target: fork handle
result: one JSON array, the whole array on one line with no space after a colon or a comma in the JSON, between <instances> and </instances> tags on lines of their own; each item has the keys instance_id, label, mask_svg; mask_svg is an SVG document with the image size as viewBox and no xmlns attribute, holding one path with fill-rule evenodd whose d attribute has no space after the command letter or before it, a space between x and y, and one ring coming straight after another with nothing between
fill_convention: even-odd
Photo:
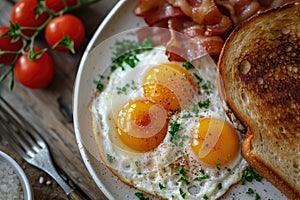
<instances>
[{"instance_id":1,"label":"fork handle","mask_svg":"<svg viewBox=\"0 0 300 200\"><path fill-rule=\"evenodd\" d=\"M85 195L84 195L77 190L76 189L74 190L67 195L69 200L89 200L90 198Z\"/></svg>"}]
</instances>

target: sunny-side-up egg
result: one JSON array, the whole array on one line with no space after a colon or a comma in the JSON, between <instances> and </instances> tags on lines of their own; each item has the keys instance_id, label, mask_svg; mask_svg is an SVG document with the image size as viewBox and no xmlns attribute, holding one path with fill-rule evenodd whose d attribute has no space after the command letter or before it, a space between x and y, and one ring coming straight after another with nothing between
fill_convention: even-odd
<instances>
[{"instance_id":1,"label":"sunny-side-up egg","mask_svg":"<svg viewBox=\"0 0 300 200\"><path fill-rule=\"evenodd\" d=\"M154 49L137 55L139 61L134 68L129 67L119 68L109 75L109 80L104 89L94 100L91 106L91 110L97 125L96 137L102 159L107 166L123 181L147 193L166 199L215 199L223 195L230 187L241 179L243 172L248 165L241 155L240 148L241 139L239 135L227 119L220 102L216 85L216 71L215 66L210 58L204 58L196 63L190 63L170 62L165 54L165 47L155 47Z\"/></svg>"}]
</instances>

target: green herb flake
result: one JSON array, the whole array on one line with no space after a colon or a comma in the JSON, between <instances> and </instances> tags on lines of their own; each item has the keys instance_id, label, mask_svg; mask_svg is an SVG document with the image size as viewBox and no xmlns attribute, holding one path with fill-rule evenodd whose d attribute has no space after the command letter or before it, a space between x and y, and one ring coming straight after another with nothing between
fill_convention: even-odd
<instances>
[{"instance_id":1,"label":"green herb flake","mask_svg":"<svg viewBox=\"0 0 300 200\"><path fill-rule=\"evenodd\" d=\"M255 200L257 200L261 199L258 193L256 193L255 196Z\"/></svg>"},{"instance_id":2,"label":"green herb flake","mask_svg":"<svg viewBox=\"0 0 300 200\"><path fill-rule=\"evenodd\" d=\"M182 117L183 119L187 119L192 117L191 113L186 113L188 114L184 114Z\"/></svg>"},{"instance_id":3,"label":"green herb flake","mask_svg":"<svg viewBox=\"0 0 300 200\"><path fill-rule=\"evenodd\" d=\"M140 162L139 161L135 161L136 168L137 167L141 166L140 165Z\"/></svg>"},{"instance_id":4,"label":"green herb flake","mask_svg":"<svg viewBox=\"0 0 300 200\"><path fill-rule=\"evenodd\" d=\"M254 194L254 190L252 188L248 188L248 189L246 193L246 194L250 194L248 195L253 194Z\"/></svg>"},{"instance_id":5,"label":"green herb flake","mask_svg":"<svg viewBox=\"0 0 300 200\"><path fill-rule=\"evenodd\" d=\"M193 64L190 62L185 62L181 65L187 70L195 68Z\"/></svg>"},{"instance_id":6,"label":"green herb flake","mask_svg":"<svg viewBox=\"0 0 300 200\"><path fill-rule=\"evenodd\" d=\"M183 182L187 185L191 184L190 183L190 181L183 176L179 178L181 179L177 180L180 182Z\"/></svg>"},{"instance_id":7,"label":"green herb flake","mask_svg":"<svg viewBox=\"0 0 300 200\"><path fill-rule=\"evenodd\" d=\"M139 200L149 200L149 197L145 197L143 193L139 192L136 192L135 195Z\"/></svg>"},{"instance_id":8,"label":"green herb flake","mask_svg":"<svg viewBox=\"0 0 300 200\"><path fill-rule=\"evenodd\" d=\"M208 198L207 194L204 194L202 198L205 200L208 200Z\"/></svg>"},{"instance_id":9,"label":"green herb flake","mask_svg":"<svg viewBox=\"0 0 300 200\"><path fill-rule=\"evenodd\" d=\"M211 82L208 80L207 79L206 83L205 83L200 87L208 93L211 93L213 91L213 87Z\"/></svg>"},{"instance_id":10,"label":"green herb flake","mask_svg":"<svg viewBox=\"0 0 300 200\"><path fill-rule=\"evenodd\" d=\"M177 140L179 136L179 132L181 129L180 124L176 121L172 121L170 124L170 128L169 132L171 135L170 141L174 144L177 145Z\"/></svg>"},{"instance_id":11,"label":"green herb flake","mask_svg":"<svg viewBox=\"0 0 300 200\"><path fill-rule=\"evenodd\" d=\"M201 181L207 179L209 179L210 178L208 174L206 174L206 175L198 177L197 177L193 180L197 181Z\"/></svg>"},{"instance_id":12,"label":"green herb flake","mask_svg":"<svg viewBox=\"0 0 300 200\"><path fill-rule=\"evenodd\" d=\"M176 156L181 155L185 155L185 152L181 150L179 150L176 152Z\"/></svg>"},{"instance_id":13,"label":"green herb flake","mask_svg":"<svg viewBox=\"0 0 300 200\"><path fill-rule=\"evenodd\" d=\"M187 173L181 165L175 172L178 176L178 174L185 176Z\"/></svg>"},{"instance_id":14,"label":"green herb flake","mask_svg":"<svg viewBox=\"0 0 300 200\"><path fill-rule=\"evenodd\" d=\"M258 181L259 182L261 181L262 177L252 169L249 169L244 172L241 182L243 186L244 185L246 181L251 182L254 180Z\"/></svg>"},{"instance_id":15,"label":"green herb flake","mask_svg":"<svg viewBox=\"0 0 300 200\"><path fill-rule=\"evenodd\" d=\"M206 101L200 101L199 100L198 105L200 108L204 108L207 109L208 108L210 104L210 100L208 99L204 100Z\"/></svg>"},{"instance_id":16,"label":"green herb flake","mask_svg":"<svg viewBox=\"0 0 300 200\"><path fill-rule=\"evenodd\" d=\"M137 90L137 86L134 80L132 80L131 83L128 83L123 86L124 87L119 87L115 88L117 89L117 94L119 95L123 94L124 95L128 95L129 92L135 90Z\"/></svg>"},{"instance_id":17,"label":"green herb flake","mask_svg":"<svg viewBox=\"0 0 300 200\"><path fill-rule=\"evenodd\" d=\"M195 105L193 106L192 107L192 112L196 115L194 116L198 116L199 112L199 110L197 106Z\"/></svg>"},{"instance_id":18,"label":"green herb flake","mask_svg":"<svg viewBox=\"0 0 300 200\"><path fill-rule=\"evenodd\" d=\"M216 166L217 169L220 170L221 164L217 163Z\"/></svg>"},{"instance_id":19,"label":"green herb flake","mask_svg":"<svg viewBox=\"0 0 300 200\"><path fill-rule=\"evenodd\" d=\"M98 89L101 93L102 90L103 92L104 86L101 82L102 81L97 81L96 84L97 91Z\"/></svg>"},{"instance_id":20,"label":"green herb flake","mask_svg":"<svg viewBox=\"0 0 300 200\"><path fill-rule=\"evenodd\" d=\"M116 47L114 52L113 53L112 64L113 68L111 69L115 70L118 66L119 67L123 70L125 70L125 66L126 64L130 66L132 68L134 68L139 61L137 57L137 55L145 51L148 51L153 49L153 45L152 40L148 38L143 41L140 42L128 40L117 41L115 44Z\"/></svg>"},{"instance_id":21,"label":"green herb flake","mask_svg":"<svg viewBox=\"0 0 300 200\"><path fill-rule=\"evenodd\" d=\"M200 77L197 73L193 73L193 74L196 78L197 79L197 83L198 85L202 83L203 82L203 78Z\"/></svg>"},{"instance_id":22,"label":"green herb flake","mask_svg":"<svg viewBox=\"0 0 300 200\"><path fill-rule=\"evenodd\" d=\"M202 175L206 174L205 173L204 169L202 168L199 170Z\"/></svg>"},{"instance_id":23,"label":"green herb flake","mask_svg":"<svg viewBox=\"0 0 300 200\"><path fill-rule=\"evenodd\" d=\"M182 190L182 188L180 188L179 191L182 198L185 199L187 193Z\"/></svg>"},{"instance_id":24,"label":"green herb flake","mask_svg":"<svg viewBox=\"0 0 300 200\"><path fill-rule=\"evenodd\" d=\"M105 155L107 156L107 160L110 164L114 162L113 161L116 159L114 157L109 154Z\"/></svg>"},{"instance_id":25,"label":"green herb flake","mask_svg":"<svg viewBox=\"0 0 300 200\"><path fill-rule=\"evenodd\" d=\"M161 191L162 190L166 188L163 184L159 183L159 187Z\"/></svg>"},{"instance_id":26,"label":"green herb flake","mask_svg":"<svg viewBox=\"0 0 300 200\"><path fill-rule=\"evenodd\" d=\"M222 183L218 183L217 188L218 190L222 189Z\"/></svg>"}]
</instances>

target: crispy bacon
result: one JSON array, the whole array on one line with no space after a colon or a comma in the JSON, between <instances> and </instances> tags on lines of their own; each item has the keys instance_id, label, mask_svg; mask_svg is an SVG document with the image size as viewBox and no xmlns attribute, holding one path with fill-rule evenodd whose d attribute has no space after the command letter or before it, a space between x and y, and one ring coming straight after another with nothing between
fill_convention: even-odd
<instances>
[{"instance_id":1,"label":"crispy bacon","mask_svg":"<svg viewBox=\"0 0 300 200\"><path fill-rule=\"evenodd\" d=\"M156 0L158 1L150 0L141 0L137 5L134 10L134 12L136 15L144 17L144 18L146 22L149 26L152 26L158 23L163 20L167 19L171 17L183 16L185 14L178 8L176 8L171 5L163 0Z\"/></svg>"},{"instance_id":2,"label":"crispy bacon","mask_svg":"<svg viewBox=\"0 0 300 200\"><path fill-rule=\"evenodd\" d=\"M189 17L195 22L200 25L201 25L205 26L206 30L207 30L206 35L220 34L223 34L230 30L232 26L231 20L226 16L222 13L220 11L214 1L215 0L165 0L169 3L175 7L176 7L180 8L185 15Z\"/></svg>"},{"instance_id":3,"label":"crispy bacon","mask_svg":"<svg viewBox=\"0 0 300 200\"><path fill-rule=\"evenodd\" d=\"M224 41L232 28L251 16L263 10L279 6L291 2L300 1L300 0L139 0L134 10L135 14L144 18L146 22L151 28L144 28L138 31L138 35L141 40L147 37L151 37L155 45L163 45L167 48L166 52L170 60L187 60L192 61L200 58L208 53L210 55L218 55L221 51Z\"/></svg>"},{"instance_id":4,"label":"crispy bacon","mask_svg":"<svg viewBox=\"0 0 300 200\"><path fill-rule=\"evenodd\" d=\"M216 0L217 4L225 8L229 11L231 20L232 20L235 26L239 24L241 22L248 18L259 11L260 7L260 3L255 0Z\"/></svg>"},{"instance_id":5,"label":"crispy bacon","mask_svg":"<svg viewBox=\"0 0 300 200\"><path fill-rule=\"evenodd\" d=\"M211 55L215 55L219 54L222 48L224 41L218 36L205 36L205 29L201 26L190 19L186 17L176 17L178 18L173 18L169 20L169 28L171 32L171 38L167 45L167 53L170 57L170 60L178 60L179 56L185 60L191 61L196 60L208 54ZM178 55L176 56L172 54Z\"/></svg>"},{"instance_id":6,"label":"crispy bacon","mask_svg":"<svg viewBox=\"0 0 300 200\"><path fill-rule=\"evenodd\" d=\"M287 3L293 2L300 1L300 0L216 0L216 4L223 7L228 10L229 14L230 12L230 17L233 22L235 26L255 14L261 11L272 8L280 6Z\"/></svg>"}]
</instances>

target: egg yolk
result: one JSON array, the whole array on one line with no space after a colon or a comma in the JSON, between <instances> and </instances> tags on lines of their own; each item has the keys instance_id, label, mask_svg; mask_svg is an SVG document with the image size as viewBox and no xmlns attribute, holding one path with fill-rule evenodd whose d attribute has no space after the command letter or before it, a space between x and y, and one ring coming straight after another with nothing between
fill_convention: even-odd
<instances>
[{"instance_id":1,"label":"egg yolk","mask_svg":"<svg viewBox=\"0 0 300 200\"><path fill-rule=\"evenodd\" d=\"M205 118L201 120L197 128L197 134L193 137L193 141L191 145L194 152L200 160L209 166L214 167L217 165L223 166L229 163L235 159L238 154L240 149L240 145L238 136L234 128L227 123L223 120L212 118Z\"/></svg>"},{"instance_id":2,"label":"egg yolk","mask_svg":"<svg viewBox=\"0 0 300 200\"><path fill-rule=\"evenodd\" d=\"M143 81L143 91L146 98L154 102L163 106L167 110L173 112L181 111L183 107L193 98L194 94L194 85L192 76L182 67L175 64L169 63L165 63L152 67L145 75Z\"/></svg>"},{"instance_id":3,"label":"egg yolk","mask_svg":"<svg viewBox=\"0 0 300 200\"><path fill-rule=\"evenodd\" d=\"M167 132L168 126L168 119L167 114L164 108L160 105L155 104L148 100L135 100L125 105L120 111L118 115L118 119L117 124L118 135L122 142L130 148L140 152L144 152L149 151L157 147L163 140Z\"/></svg>"}]
</instances>

